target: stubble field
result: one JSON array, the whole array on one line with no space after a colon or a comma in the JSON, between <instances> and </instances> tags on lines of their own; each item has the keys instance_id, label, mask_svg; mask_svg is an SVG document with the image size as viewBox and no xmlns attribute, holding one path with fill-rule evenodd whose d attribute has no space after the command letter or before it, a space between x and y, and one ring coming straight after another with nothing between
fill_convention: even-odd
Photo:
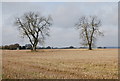
<instances>
[{"instance_id":1,"label":"stubble field","mask_svg":"<svg viewBox=\"0 0 120 81\"><path fill-rule=\"evenodd\" d=\"M38 52L32 52L29 50L3 50L2 55L2 72L3 70L2 77L4 79L117 79L118 77L118 50L116 49L97 49L90 51L91 50L79 49L41 49L43 50L38 50Z\"/></svg>"}]
</instances>

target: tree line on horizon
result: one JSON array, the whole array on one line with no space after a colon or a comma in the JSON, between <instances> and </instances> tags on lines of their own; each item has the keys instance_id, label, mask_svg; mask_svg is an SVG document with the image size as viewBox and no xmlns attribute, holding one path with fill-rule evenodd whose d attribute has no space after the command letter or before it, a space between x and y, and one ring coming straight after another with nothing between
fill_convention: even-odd
<instances>
[{"instance_id":1,"label":"tree line on horizon","mask_svg":"<svg viewBox=\"0 0 120 81\"><path fill-rule=\"evenodd\" d=\"M15 44L8 45L0 46L0 49L7 50L28 50L32 49L32 45L30 44L26 44L23 46L21 46L21 45L17 43ZM71 46L61 47L57 47L47 46L45 47L35 47L38 49L87 49L87 47L77 47ZM104 49L108 47L95 47L99 49Z\"/></svg>"},{"instance_id":2,"label":"tree line on horizon","mask_svg":"<svg viewBox=\"0 0 120 81\"><path fill-rule=\"evenodd\" d=\"M0 46L0 49L15 50L19 50L28 49L32 49L32 45L30 44L26 44L23 46L22 46L17 43L15 44L8 45ZM48 46L44 47L35 47L38 49L72 49L75 48L73 49L77 48L72 46L66 47L55 47ZM82 48L82 47L81 46L81 48Z\"/></svg>"},{"instance_id":3,"label":"tree line on horizon","mask_svg":"<svg viewBox=\"0 0 120 81\"><path fill-rule=\"evenodd\" d=\"M24 15L20 17L16 18L15 22L14 22L15 24L18 28L23 37L24 37L28 38L30 43L31 43L31 50L36 51L36 46L37 48L38 43L42 45L43 43L44 45L47 36L50 36L50 27L52 24L53 20L51 16L45 17L46 16L41 16L40 13L32 12L26 12L28 13L24 13ZM92 16L86 17L88 16L84 16L78 19L80 20L75 24L75 28L80 32L80 39L82 39L82 43L81 44L85 46L88 46L88 49L91 50L92 50L92 47L95 46L96 38L97 40L98 36L103 36L103 32L100 31L99 28L101 25L101 20L96 16Z\"/></svg>"}]
</instances>

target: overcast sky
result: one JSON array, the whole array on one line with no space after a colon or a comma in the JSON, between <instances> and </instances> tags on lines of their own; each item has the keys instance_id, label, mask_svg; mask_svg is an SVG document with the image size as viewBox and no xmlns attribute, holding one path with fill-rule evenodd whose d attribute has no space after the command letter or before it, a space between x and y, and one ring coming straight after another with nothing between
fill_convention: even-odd
<instances>
[{"instance_id":1,"label":"overcast sky","mask_svg":"<svg viewBox=\"0 0 120 81\"><path fill-rule=\"evenodd\" d=\"M2 24L2 33L3 38L2 45L18 43L22 45L23 45L30 42L26 39L22 39L20 34L16 26L13 25L15 18L15 17L19 17L23 15L26 12L32 11L39 12L42 14L40 15L46 16L51 15L53 19L53 25L49 28L51 28L50 37L49 36L46 40L45 46L61 47L68 46L81 46L80 43L81 41L79 35L79 31L76 30L74 24L75 26L75 24L81 16L85 16L94 15L98 16L98 18L102 20L102 25L100 28L101 31L103 31L105 36L103 37L98 38L96 46L117 46L118 44L118 3L116 2L3 2L2 5L2 20L0 20L1 21L0 24ZM1 2L0 4L1 5ZM1 10L1 7L0 8Z\"/></svg>"}]
</instances>

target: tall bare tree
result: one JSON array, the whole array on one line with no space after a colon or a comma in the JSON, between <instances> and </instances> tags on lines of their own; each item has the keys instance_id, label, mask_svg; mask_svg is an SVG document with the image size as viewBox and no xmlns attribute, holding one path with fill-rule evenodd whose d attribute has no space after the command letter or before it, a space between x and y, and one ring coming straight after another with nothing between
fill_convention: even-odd
<instances>
[{"instance_id":1,"label":"tall bare tree","mask_svg":"<svg viewBox=\"0 0 120 81\"><path fill-rule=\"evenodd\" d=\"M103 36L103 32L101 32L99 28L101 25L101 20L98 19L97 16L90 16L88 17L84 16L80 18L78 23L75 24L75 26L76 26L79 31L80 29L80 37L83 41L82 40L82 44L89 47L89 50L92 50L92 48L95 44L95 42L98 36Z\"/></svg>"},{"instance_id":2,"label":"tall bare tree","mask_svg":"<svg viewBox=\"0 0 120 81\"><path fill-rule=\"evenodd\" d=\"M27 37L29 40L32 46L32 50L36 51L36 47L38 43L43 43L47 35L48 36L49 36L49 32L50 28L49 28L52 24L52 19L49 15L47 18L43 16L39 16L41 15L39 13L31 12L27 12L29 13L25 13L22 17L16 19L15 24L20 28L18 28L21 32L23 36L23 37Z\"/></svg>"}]
</instances>

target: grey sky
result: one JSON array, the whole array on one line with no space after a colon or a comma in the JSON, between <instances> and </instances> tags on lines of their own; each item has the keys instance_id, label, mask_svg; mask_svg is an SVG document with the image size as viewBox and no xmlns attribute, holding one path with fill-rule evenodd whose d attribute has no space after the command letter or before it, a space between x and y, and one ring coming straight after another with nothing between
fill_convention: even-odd
<instances>
[{"instance_id":1,"label":"grey sky","mask_svg":"<svg viewBox=\"0 0 120 81\"><path fill-rule=\"evenodd\" d=\"M26 12L32 11L39 12L42 14L40 15L46 16L51 15L53 19L53 26L51 26L51 30L50 37L46 39L46 43L45 46L49 46L48 45L56 47L61 46L82 46L80 45L79 32L75 29L74 25L78 20L81 16L86 15L95 15L102 20L102 24L101 29L104 33L105 35L104 37L100 37L97 42L97 46L117 46L118 44L118 4L117 2L6 2L8 3L3 2L2 5L2 26L3 42L2 40L3 45L10 44L18 43L22 45L26 44L24 43L30 43L26 40L28 39L24 39L20 38L20 36L19 32L13 24L15 17L17 17L21 16Z\"/></svg>"},{"instance_id":2,"label":"grey sky","mask_svg":"<svg viewBox=\"0 0 120 81\"><path fill-rule=\"evenodd\" d=\"M1 10L0 15L0 45L2 45L2 3L0 1L0 12Z\"/></svg>"},{"instance_id":3,"label":"grey sky","mask_svg":"<svg viewBox=\"0 0 120 81\"><path fill-rule=\"evenodd\" d=\"M0 0L3 2L118 2L120 0Z\"/></svg>"}]
</instances>

